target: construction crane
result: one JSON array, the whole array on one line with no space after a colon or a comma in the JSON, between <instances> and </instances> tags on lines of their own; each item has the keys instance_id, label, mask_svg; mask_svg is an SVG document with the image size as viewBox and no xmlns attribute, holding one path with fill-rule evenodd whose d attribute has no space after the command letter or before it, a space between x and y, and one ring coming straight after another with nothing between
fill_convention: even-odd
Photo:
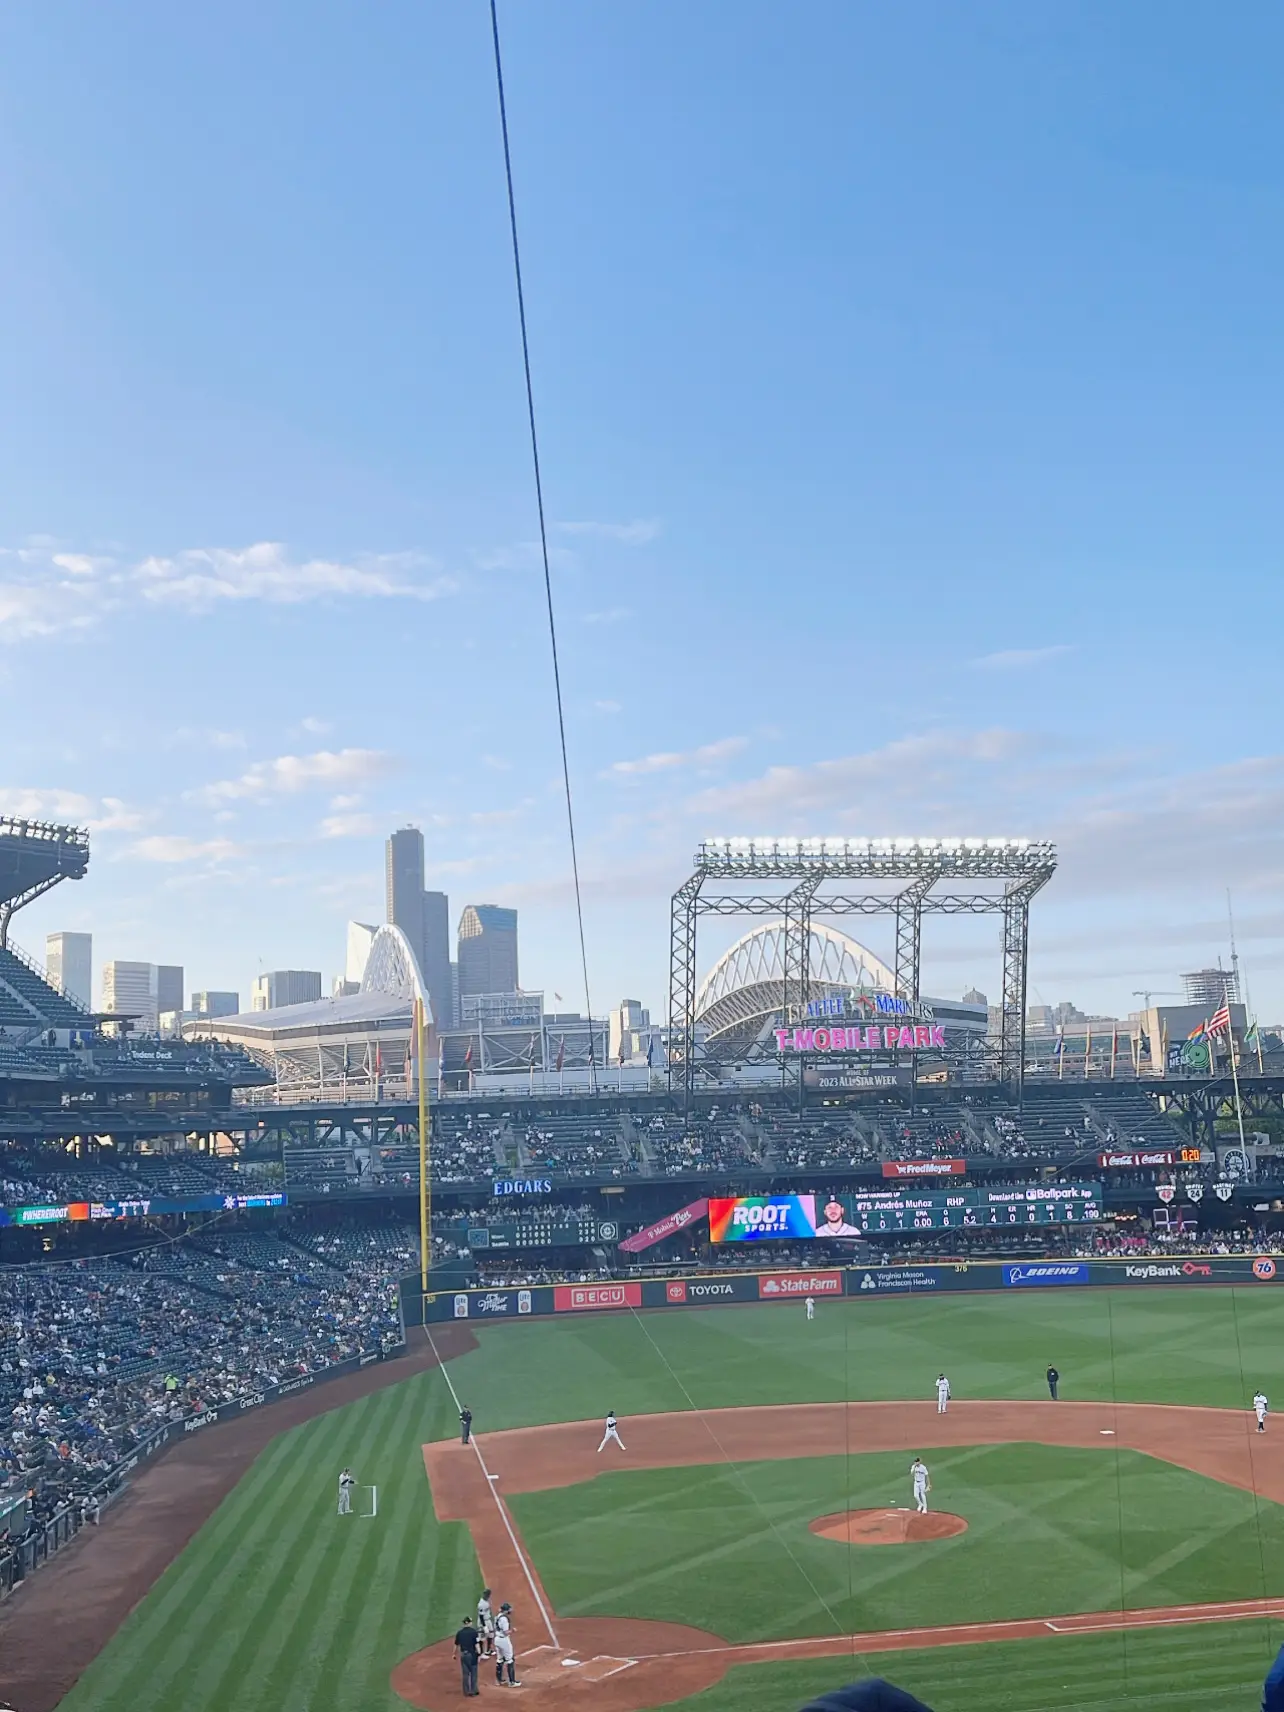
<instances>
[{"instance_id":1,"label":"construction crane","mask_svg":"<svg viewBox=\"0 0 1284 1712\"><path fill-rule=\"evenodd\" d=\"M1183 996L1173 990L1159 990L1148 989L1144 990L1133 990L1133 996L1138 996L1144 998L1146 1010L1151 1009L1151 1001L1153 996Z\"/></svg>"}]
</instances>

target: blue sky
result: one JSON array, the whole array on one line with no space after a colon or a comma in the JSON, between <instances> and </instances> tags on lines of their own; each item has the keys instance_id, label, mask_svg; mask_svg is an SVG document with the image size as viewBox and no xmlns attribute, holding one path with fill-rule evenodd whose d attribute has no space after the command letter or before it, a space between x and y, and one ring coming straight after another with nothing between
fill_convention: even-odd
<instances>
[{"instance_id":1,"label":"blue sky","mask_svg":"<svg viewBox=\"0 0 1284 1712\"><path fill-rule=\"evenodd\" d=\"M668 897L703 833L1015 833L1055 838L1062 865L1034 920L1031 996L1117 1011L1226 949L1225 890L1230 886L1254 1002L1268 1019L1284 1015L1283 769L1278 732L1284 130L1277 89L1284 20L1276 6L707 4L505 0L501 13L596 1005L665 993ZM452 899L519 906L524 983L579 997L487 16L481 3L99 7L71 1L11 9L0 26L0 810L76 818L93 828L91 877L30 910L15 935L38 953L51 927L93 928L96 954L184 962L191 986L247 988L260 967L340 967L345 920L381 916L383 834L408 819L425 826L432 877ZM997 937L927 941L930 987L997 986Z\"/></svg>"}]
</instances>

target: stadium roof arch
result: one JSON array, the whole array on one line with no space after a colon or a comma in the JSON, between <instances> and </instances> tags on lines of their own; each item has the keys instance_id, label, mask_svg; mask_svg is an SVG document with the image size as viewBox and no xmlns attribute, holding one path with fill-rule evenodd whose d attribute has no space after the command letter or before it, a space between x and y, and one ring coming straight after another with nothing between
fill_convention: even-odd
<instances>
[{"instance_id":1,"label":"stadium roof arch","mask_svg":"<svg viewBox=\"0 0 1284 1712\"><path fill-rule=\"evenodd\" d=\"M696 993L695 1019L704 1036L706 1054L737 1057L749 1051L781 1017L785 1003L786 925L782 919L762 923L741 937L716 963ZM812 923L809 937L808 990L814 999L858 990L896 992L894 972L875 954L845 933L821 923Z\"/></svg>"}]
</instances>

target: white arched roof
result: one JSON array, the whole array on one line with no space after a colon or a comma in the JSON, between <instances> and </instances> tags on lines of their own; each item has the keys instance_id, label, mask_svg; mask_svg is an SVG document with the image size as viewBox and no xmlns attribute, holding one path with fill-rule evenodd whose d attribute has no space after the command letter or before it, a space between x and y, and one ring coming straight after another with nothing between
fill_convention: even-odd
<instances>
[{"instance_id":1,"label":"white arched roof","mask_svg":"<svg viewBox=\"0 0 1284 1712\"><path fill-rule=\"evenodd\" d=\"M764 985L783 986L785 971L785 924L782 919L761 924L743 936L718 960L699 988L694 1009L698 1020L719 1002L746 988ZM823 924L813 924L810 931L808 980L811 987L836 987L895 991L895 974L865 946L838 930Z\"/></svg>"},{"instance_id":2,"label":"white arched roof","mask_svg":"<svg viewBox=\"0 0 1284 1712\"><path fill-rule=\"evenodd\" d=\"M360 988L362 995L375 994L408 1000L421 999L425 1006L425 1018L430 1024L434 1021L431 1002L416 956L404 932L393 924L385 924L379 927L372 940Z\"/></svg>"}]
</instances>

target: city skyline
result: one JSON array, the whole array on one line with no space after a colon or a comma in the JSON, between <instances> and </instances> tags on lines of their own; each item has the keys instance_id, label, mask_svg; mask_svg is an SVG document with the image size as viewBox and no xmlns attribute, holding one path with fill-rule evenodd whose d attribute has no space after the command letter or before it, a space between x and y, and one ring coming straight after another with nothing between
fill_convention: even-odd
<instances>
[{"instance_id":1,"label":"city skyline","mask_svg":"<svg viewBox=\"0 0 1284 1712\"><path fill-rule=\"evenodd\" d=\"M505 22L510 111L594 1012L629 994L663 1015L670 897L705 834L1011 834L1052 838L1061 864L1032 918L1031 1000L1127 1015L1135 988L1180 988L1180 973L1229 960L1228 886L1247 996L1264 1018L1284 1015L1284 916L1277 907L1284 771L1272 725L1282 353L1273 291L1284 242L1272 205L1284 126L1270 81L1284 22L1266 17L1251 55L1147 0L1122 14L1095 0L1067 19L999 0L984 31L950 7L880 15L822 2L823 32L751 2L740 14L733 63L717 16L667 4L593 12L558 1ZM409 821L425 829L425 889L520 910L527 979L583 1009L488 33L481 15L392 5L360 27L283 2L266 34L230 16L219 54L187 14L162 31L72 1L70 25L34 10L14 20L0 77L0 137L23 167L0 200L9 266L0 285L7 415L0 427L0 717L9 739L0 811L88 824L95 854L87 878L21 915L14 937L36 956L49 931L92 931L100 960L179 959L205 989L247 992L255 973L296 966L340 974L346 921L382 921L381 841ZM991 944L935 931L925 940L925 977L942 993L998 983ZM1234 695L1202 688L1233 651Z\"/></svg>"}]
</instances>

